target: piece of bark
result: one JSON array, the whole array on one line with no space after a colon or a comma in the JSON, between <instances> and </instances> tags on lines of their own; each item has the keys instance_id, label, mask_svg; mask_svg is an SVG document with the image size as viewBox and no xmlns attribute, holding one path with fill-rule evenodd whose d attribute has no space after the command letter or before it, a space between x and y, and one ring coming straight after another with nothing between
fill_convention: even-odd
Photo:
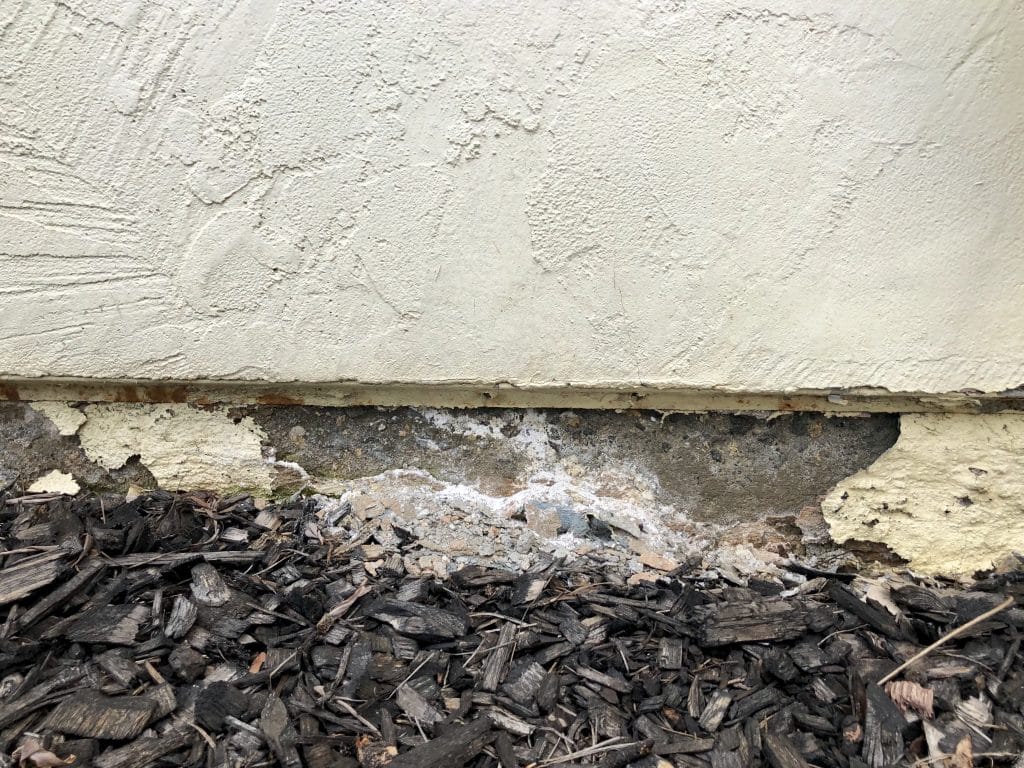
<instances>
[{"instance_id":1,"label":"piece of bark","mask_svg":"<svg viewBox=\"0 0 1024 768\"><path fill-rule=\"evenodd\" d=\"M16 625L20 630L24 630L62 606L69 597L82 594L88 590L92 583L100 577L106 569L106 565L97 558L90 558L83 564L78 572L64 584L41 597L27 610L17 618Z\"/></svg>"},{"instance_id":2,"label":"piece of bark","mask_svg":"<svg viewBox=\"0 0 1024 768\"><path fill-rule=\"evenodd\" d=\"M730 644L790 640L800 637L807 630L807 613L801 605L781 599L766 599L742 603L738 602L716 606L702 622L699 631L700 645L707 647L716 647Z\"/></svg>"},{"instance_id":3,"label":"piece of bark","mask_svg":"<svg viewBox=\"0 0 1024 768\"><path fill-rule=\"evenodd\" d=\"M513 643L516 633L516 626L511 622L506 622L499 632L495 646L488 654L483 666L483 672L480 686L482 690L492 692L496 690L505 677L507 665L513 654Z\"/></svg>"},{"instance_id":4,"label":"piece of bark","mask_svg":"<svg viewBox=\"0 0 1024 768\"><path fill-rule=\"evenodd\" d=\"M399 633L427 641L440 640L449 640L461 637L470 630L464 618L454 613L431 606L391 599L379 599L370 604L365 611L367 615L379 621L386 623Z\"/></svg>"},{"instance_id":5,"label":"piece of bark","mask_svg":"<svg viewBox=\"0 0 1024 768\"><path fill-rule=\"evenodd\" d=\"M229 596L226 602L217 606L201 604L197 605L197 614L196 625L201 626L208 630L213 634L229 640L234 640L247 630L251 624L250 617L253 613L252 603L245 595L229 588Z\"/></svg>"},{"instance_id":6,"label":"piece of bark","mask_svg":"<svg viewBox=\"0 0 1024 768\"><path fill-rule=\"evenodd\" d=\"M296 745L298 734L291 722L285 705L279 697L270 695L260 715L260 728L268 745L280 764L286 768L302 768L302 761L299 755Z\"/></svg>"},{"instance_id":7,"label":"piece of bark","mask_svg":"<svg viewBox=\"0 0 1024 768\"><path fill-rule=\"evenodd\" d=\"M45 705L55 693L62 691L85 676L87 670L85 666L77 666L61 671L53 677L35 686L19 697L0 706L0 728L6 727L34 712Z\"/></svg>"},{"instance_id":8,"label":"piece of bark","mask_svg":"<svg viewBox=\"0 0 1024 768\"><path fill-rule=\"evenodd\" d=\"M483 748L494 740L496 733L488 717L483 716L462 726L451 727L436 738L397 756L389 764L389 768L460 768L482 752Z\"/></svg>"},{"instance_id":9,"label":"piece of bark","mask_svg":"<svg viewBox=\"0 0 1024 768\"><path fill-rule=\"evenodd\" d=\"M505 709L495 706L487 708L488 715L495 727L521 738L525 738L531 736L535 730L535 726Z\"/></svg>"},{"instance_id":10,"label":"piece of bark","mask_svg":"<svg viewBox=\"0 0 1024 768\"><path fill-rule=\"evenodd\" d=\"M533 602L537 600L543 592L549 581L548 577L527 573L516 579L513 590L512 597L512 603L518 606Z\"/></svg>"},{"instance_id":11,"label":"piece of bark","mask_svg":"<svg viewBox=\"0 0 1024 768\"><path fill-rule=\"evenodd\" d=\"M200 690L196 698L194 709L194 714L197 721L201 726L211 731L219 731L224 727L225 717L238 717L247 709L248 703L247 697L233 685L222 681L217 681Z\"/></svg>"},{"instance_id":12,"label":"piece of bark","mask_svg":"<svg viewBox=\"0 0 1024 768\"><path fill-rule=\"evenodd\" d=\"M632 687L630 683L620 676L603 673L591 668L584 667L570 668L576 674L585 679L621 693L627 693L631 691Z\"/></svg>"},{"instance_id":13,"label":"piece of bark","mask_svg":"<svg viewBox=\"0 0 1024 768\"><path fill-rule=\"evenodd\" d=\"M199 736L190 729L180 729L176 728L159 736L140 738L125 746L105 751L93 761L94 768L150 768L158 763L159 758L188 746Z\"/></svg>"},{"instance_id":14,"label":"piece of bark","mask_svg":"<svg viewBox=\"0 0 1024 768\"><path fill-rule=\"evenodd\" d=\"M701 714L699 720L700 725L705 731L714 733L718 729L725 717L733 698L730 694L721 690L717 690L713 695Z\"/></svg>"},{"instance_id":15,"label":"piece of bark","mask_svg":"<svg viewBox=\"0 0 1024 768\"><path fill-rule=\"evenodd\" d=\"M206 668L206 658L200 653L186 645L180 645L168 655L168 663L177 676L185 682L194 682L202 676Z\"/></svg>"},{"instance_id":16,"label":"piece of bark","mask_svg":"<svg viewBox=\"0 0 1024 768\"><path fill-rule=\"evenodd\" d=\"M65 699L48 715L42 727L63 733L92 738L124 740L138 736L150 721L156 706L154 701L141 697L124 696L108 697L96 691L81 691Z\"/></svg>"},{"instance_id":17,"label":"piece of bark","mask_svg":"<svg viewBox=\"0 0 1024 768\"><path fill-rule=\"evenodd\" d=\"M912 639L897 624L894 618L883 609L862 601L850 588L834 581L829 588L829 594L838 606L852 614L878 632L894 639Z\"/></svg>"},{"instance_id":18,"label":"piece of bark","mask_svg":"<svg viewBox=\"0 0 1024 768\"><path fill-rule=\"evenodd\" d=\"M596 732L607 738L624 738L628 731L628 725L623 714L617 706L613 706L606 701L596 696L589 702L588 711L590 720Z\"/></svg>"},{"instance_id":19,"label":"piece of bark","mask_svg":"<svg viewBox=\"0 0 1024 768\"><path fill-rule=\"evenodd\" d=\"M503 690L515 701L520 704L526 706L536 701L541 688L547 676L546 672L542 666L533 661L523 660L512 667L503 686Z\"/></svg>"},{"instance_id":20,"label":"piece of bark","mask_svg":"<svg viewBox=\"0 0 1024 768\"><path fill-rule=\"evenodd\" d=\"M196 564L192 569L192 578L190 589L194 598L198 604L212 607L221 606L231 598L231 590L215 567L208 562Z\"/></svg>"},{"instance_id":21,"label":"piece of bark","mask_svg":"<svg viewBox=\"0 0 1024 768\"><path fill-rule=\"evenodd\" d=\"M65 631L64 635L73 642L101 643L128 646L133 645L140 628L148 616L148 611L144 605L109 605L95 608L82 613Z\"/></svg>"},{"instance_id":22,"label":"piece of bark","mask_svg":"<svg viewBox=\"0 0 1024 768\"><path fill-rule=\"evenodd\" d=\"M407 684L403 684L396 690L396 701L398 705L409 718L421 724L432 725L446 718L436 709L414 688Z\"/></svg>"},{"instance_id":23,"label":"piece of bark","mask_svg":"<svg viewBox=\"0 0 1024 768\"><path fill-rule=\"evenodd\" d=\"M763 742L763 752L772 768L810 768L808 764L792 741L784 735L769 732L764 735Z\"/></svg>"},{"instance_id":24,"label":"piece of bark","mask_svg":"<svg viewBox=\"0 0 1024 768\"><path fill-rule=\"evenodd\" d=\"M771 707L777 707L788 700L786 696L773 686L769 685L755 690L734 702L731 709L730 718L738 720L744 720L754 714Z\"/></svg>"},{"instance_id":25,"label":"piece of bark","mask_svg":"<svg viewBox=\"0 0 1024 768\"><path fill-rule=\"evenodd\" d=\"M163 683L150 688L140 698L144 698L153 702L154 706L154 710L150 722L154 722L166 716L175 711L177 707L177 700L174 687L168 683Z\"/></svg>"},{"instance_id":26,"label":"piece of bark","mask_svg":"<svg viewBox=\"0 0 1024 768\"><path fill-rule=\"evenodd\" d=\"M245 564L260 560L267 556L265 552L248 550L234 551L189 552L183 553L152 553L134 554L111 558L109 564L125 568L132 568L154 566L176 566L193 562L226 563L240 563Z\"/></svg>"},{"instance_id":27,"label":"piece of bark","mask_svg":"<svg viewBox=\"0 0 1024 768\"><path fill-rule=\"evenodd\" d=\"M666 637L661 639L659 643L658 662L659 669L668 670L677 670L682 668L683 664L683 644L681 638L676 638Z\"/></svg>"},{"instance_id":28,"label":"piece of bark","mask_svg":"<svg viewBox=\"0 0 1024 768\"><path fill-rule=\"evenodd\" d=\"M690 736L683 734L666 734L663 740L655 740L653 751L657 754L662 755L695 754L711 751L715 744L715 738Z\"/></svg>"},{"instance_id":29,"label":"piece of bark","mask_svg":"<svg viewBox=\"0 0 1024 768\"><path fill-rule=\"evenodd\" d=\"M68 566L64 561L66 553L62 551L56 551L22 561L0 570L0 606L20 600L35 591L48 585L59 578Z\"/></svg>"},{"instance_id":30,"label":"piece of bark","mask_svg":"<svg viewBox=\"0 0 1024 768\"><path fill-rule=\"evenodd\" d=\"M168 638L177 640L185 636L196 621L198 611L196 605L185 596L179 595L174 598L170 613L164 625L164 632Z\"/></svg>"},{"instance_id":31,"label":"piece of bark","mask_svg":"<svg viewBox=\"0 0 1024 768\"><path fill-rule=\"evenodd\" d=\"M862 756L871 768L882 768L893 765L902 759L905 749L902 731L907 723L898 707L880 687L873 683L868 683L865 690L865 709L863 733Z\"/></svg>"},{"instance_id":32,"label":"piece of bark","mask_svg":"<svg viewBox=\"0 0 1024 768\"><path fill-rule=\"evenodd\" d=\"M120 648L107 651L96 658L98 665L115 681L124 688L131 688L139 675L139 667L131 656L127 649Z\"/></svg>"}]
</instances>

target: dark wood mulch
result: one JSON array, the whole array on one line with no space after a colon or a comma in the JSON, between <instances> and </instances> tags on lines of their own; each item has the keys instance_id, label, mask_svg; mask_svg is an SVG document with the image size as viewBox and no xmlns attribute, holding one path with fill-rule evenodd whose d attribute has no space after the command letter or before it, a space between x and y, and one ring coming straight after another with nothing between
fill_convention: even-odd
<instances>
[{"instance_id":1,"label":"dark wood mulch","mask_svg":"<svg viewBox=\"0 0 1024 768\"><path fill-rule=\"evenodd\" d=\"M879 681L924 647L1024 590L1022 573L991 577L968 590L902 576L870 581L793 566L793 572L739 584L713 573L677 573L654 584L632 585L581 560L573 563L542 563L525 575L473 566L442 582L405 575L402 555L416 548L411 536L391 525L375 528L355 519L343 535L324 536L314 503L300 499L258 511L248 497L228 499L157 492L123 503L106 497L0 499L3 568L0 572L0 744L6 764L115 767L174 766L290 766L383 768L534 767L585 765L618 768L775 766L1024 765L1024 665L1020 652L1024 610L1014 605L975 625L880 687Z\"/></svg>"}]
</instances>

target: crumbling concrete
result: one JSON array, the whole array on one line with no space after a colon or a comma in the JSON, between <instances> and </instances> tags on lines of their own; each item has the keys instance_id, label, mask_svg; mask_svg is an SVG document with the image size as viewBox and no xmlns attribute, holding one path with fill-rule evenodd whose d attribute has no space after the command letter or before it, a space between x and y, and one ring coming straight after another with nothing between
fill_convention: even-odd
<instances>
[{"instance_id":1,"label":"crumbling concrete","mask_svg":"<svg viewBox=\"0 0 1024 768\"><path fill-rule=\"evenodd\" d=\"M562 556L594 555L617 560L626 569L666 570L714 545L743 549L745 559L757 563L827 545L815 503L836 482L872 462L896 441L895 417L831 418L819 415L662 414L653 412L327 408L278 406L210 407L143 404L0 404L0 426L13 437L0 455L0 465L25 488L57 470L87 488L159 487L171 490L247 491L259 496L319 493L369 519L382 515L423 540L425 567L439 572L454 564L480 558L524 568L539 550Z\"/></svg>"},{"instance_id":2,"label":"crumbling concrete","mask_svg":"<svg viewBox=\"0 0 1024 768\"><path fill-rule=\"evenodd\" d=\"M73 492L75 488L205 490L228 494L244 491L263 497L313 493L368 520L383 517L423 541L423 568L439 572L480 559L525 568L536 553L609 558L628 570L667 570L711 548L730 551L730 563L767 563L785 556L820 557L834 566L848 551L891 563L906 560L924 572L965 574L991 567L1024 541L1023 415L903 415L901 436L896 416L852 418L805 414L664 414L648 411L469 410L284 406L211 406L136 404L0 403L0 477L24 490Z\"/></svg>"}]
</instances>

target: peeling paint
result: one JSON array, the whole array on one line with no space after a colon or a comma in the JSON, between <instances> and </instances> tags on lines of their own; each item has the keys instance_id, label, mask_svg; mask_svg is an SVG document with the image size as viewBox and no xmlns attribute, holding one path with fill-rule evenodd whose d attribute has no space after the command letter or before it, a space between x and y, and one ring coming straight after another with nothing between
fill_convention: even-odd
<instances>
[{"instance_id":1,"label":"peeling paint","mask_svg":"<svg viewBox=\"0 0 1024 768\"><path fill-rule=\"evenodd\" d=\"M204 488L223 491L237 489L266 493L273 489L273 466L263 457L262 444L263 433L249 417L232 418L225 409L203 410L186 405L96 404L85 408L87 421L79 430L80 445L90 459L109 469L120 468L135 455L152 474L161 488L176 490Z\"/></svg>"},{"instance_id":2,"label":"peeling paint","mask_svg":"<svg viewBox=\"0 0 1024 768\"><path fill-rule=\"evenodd\" d=\"M86 416L79 410L72 407L67 403L52 401L30 403L30 407L37 412L47 417L57 428L61 435L68 436L76 434L78 430L86 421Z\"/></svg>"},{"instance_id":3,"label":"peeling paint","mask_svg":"<svg viewBox=\"0 0 1024 768\"><path fill-rule=\"evenodd\" d=\"M918 415L901 416L901 433L897 443L870 466L838 484L823 501L822 510L836 541L863 540L883 543L910 562L911 567L927 573L968 575L991 567L1013 552L1024 552L1024 414L968 415Z\"/></svg>"},{"instance_id":4,"label":"peeling paint","mask_svg":"<svg viewBox=\"0 0 1024 768\"><path fill-rule=\"evenodd\" d=\"M26 490L30 493L56 493L69 495L73 495L79 492L80 487L71 474L65 473L58 470L54 470L34 481Z\"/></svg>"}]
</instances>

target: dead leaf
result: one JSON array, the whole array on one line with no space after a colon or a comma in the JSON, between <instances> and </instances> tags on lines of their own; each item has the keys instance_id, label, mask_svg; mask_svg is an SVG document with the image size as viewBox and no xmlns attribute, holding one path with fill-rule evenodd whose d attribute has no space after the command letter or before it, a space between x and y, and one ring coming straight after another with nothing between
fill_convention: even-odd
<instances>
[{"instance_id":1,"label":"dead leaf","mask_svg":"<svg viewBox=\"0 0 1024 768\"><path fill-rule=\"evenodd\" d=\"M41 743L36 739L30 737L23 740L17 749L11 755L20 768L53 768L72 764L76 761L76 757L72 755L65 759L59 757L51 751L44 749Z\"/></svg>"},{"instance_id":2,"label":"dead leaf","mask_svg":"<svg viewBox=\"0 0 1024 768\"><path fill-rule=\"evenodd\" d=\"M954 753L950 760L950 768L973 768L974 764L973 758L972 747L970 736L965 735L956 746Z\"/></svg>"},{"instance_id":3,"label":"dead leaf","mask_svg":"<svg viewBox=\"0 0 1024 768\"><path fill-rule=\"evenodd\" d=\"M922 718L930 719L934 718L933 704L934 700L934 691L911 681L902 680L890 682L885 685L884 690L898 707L905 713L912 709Z\"/></svg>"},{"instance_id":4,"label":"dead leaf","mask_svg":"<svg viewBox=\"0 0 1024 768\"><path fill-rule=\"evenodd\" d=\"M639 558L641 563L649 567L662 571L669 572L678 568L678 562L670 558L648 550L641 552Z\"/></svg>"}]
</instances>

